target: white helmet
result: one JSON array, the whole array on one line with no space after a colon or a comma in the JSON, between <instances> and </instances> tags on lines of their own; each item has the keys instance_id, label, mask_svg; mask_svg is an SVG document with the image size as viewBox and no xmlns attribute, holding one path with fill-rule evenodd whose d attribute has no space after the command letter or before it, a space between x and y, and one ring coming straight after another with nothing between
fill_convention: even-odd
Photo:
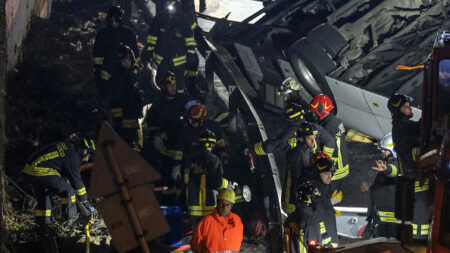
<instances>
[{"instance_id":1,"label":"white helmet","mask_svg":"<svg viewBox=\"0 0 450 253\"><path fill-rule=\"evenodd\" d=\"M279 87L277 91L278 91L278 95L285 95L291 93L291 92L300 90L300 84L290 77L289 77L285 79Z\"/></svg>"},{"instance_id":2,"label":"white helmet","mask_svg":"<svg viewBox=\"0 0 450 253\"><path fill-rule=\"evenodd\" d=\"M391 151L393 157L396 158L397 156L396 152L394 150L394 146L395 146L393 141L392 134L393 133L389 133L383 137L379 143L379 148L385 149Z\"/></svg>"}]
</instances>

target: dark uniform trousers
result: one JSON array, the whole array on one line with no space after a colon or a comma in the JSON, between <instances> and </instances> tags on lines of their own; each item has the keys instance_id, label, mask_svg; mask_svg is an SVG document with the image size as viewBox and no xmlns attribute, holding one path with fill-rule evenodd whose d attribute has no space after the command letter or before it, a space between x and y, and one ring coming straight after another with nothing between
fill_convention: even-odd
<instances>
[{"instance_id":1,"label":"dark uniform trousers","mask_svg":"<svg viewBox=\"0 0 450 253\"><path fill-rule=\"evenodd\" d=\"M198 152L194 154L190 160L189 164L184 173L184 179L186 186L186 196L189 213L191 217L191 226L194 228L199 220L203 217L213 212L216 205L214 193L213 191L229 187L230 182L223 178L223 168L220 159L205 148L201 148Z\"/></svg>"},{"instance_id":2,"label":"dark uniform trousers","mask_svg":"<svg viewBox=\"0 0 450 253\"><path fill-rule=\"evenodd\" d=\"M31 156L24 168L24 172L32 183L37 200L37 206L35 212L36 222L39 224L48 224L51 220L51 193L60 196L63 209L63 214L66 219L70 219L77 214L76 203L76 196L81 201L86 201L87 197L86 190L82 181L79 170L81 163L81 158L80 151L77 151L74 145L61 142L43 148ZM70 184L66 181L65 177L69 180Z\"/></svg>"},{"instance_id":3,"label":"dark uniform trousers","mask_svg":"<svg viewBox=\"0 0 450 253\"><path fill-rule=\"evenodd\" d=\"M114 73L108 81L109 91L109 96L108 96L110 112L109 113L112 120L112 126L125 141L130 145L138 143L138 130L139 128L138 119L142 117L142 103L140 95L135 89L136 78L138 74L138 65L134 65L129 69L120 68L118 72Z\"/></svg>"}]
</instances>

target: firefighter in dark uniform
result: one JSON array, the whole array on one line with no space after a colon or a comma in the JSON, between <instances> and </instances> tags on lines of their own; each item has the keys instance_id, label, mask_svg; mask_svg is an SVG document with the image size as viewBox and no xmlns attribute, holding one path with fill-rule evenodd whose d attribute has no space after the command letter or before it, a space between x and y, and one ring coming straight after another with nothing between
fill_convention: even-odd
<instances>
[{"instance_id":1,"label":"firefighter in dark uniform","mask_svg":"<svg viewBox=\"0 0 450 253\"><path fill-rule=\"evenodd\" d=\"M332 179L332 183L329 188L332 199L332 203L335 204L341 202L343 194L342 193L342 183L344 178L348 176L349 172L348 155L348 150L346 140L346 134L344 126L341 120L335 116L333 110L335 107L329 97L320 93L312 99L310 103L309 109L314 112L320 125L326 129L334 138L336 142L336 147L331 158L336 161L337 169Z\"/></svg>"},{"instance_id":2,"label":"firefighter in dark uniform","mask_svg":"<svg viewBox=\"0 0 450 253\"><path fill-rule=\"evenodd\" d=\"M109 87L107 86L107 82L113 73L117 72L120 68L120 63L117 57L118 52L121 45L126 45L130 47L135 56L139 56L139 52L136 35L131 29L123 25L124 19L124 12L120 6L113 6L108 10L107 17L108 26L100 30L97 34L93 48L94 64L94 74L98 89L102 99L108 96Z\"/></svg>"},{"instance_id":3,"label":"firefighter in dark uniform","mask_svg":"<svg viewBox=\"0 0 450 253\"><path fill-rule=\"evenodd\" d=\"M62 204L64 218L69 220L73 218L78 214L76 202L78 200L81 204L83 214L96 216L98 213L94 207L87 199L87 193L80 174L80 166L83 161L87 161L93 150L93 141L89 142L89 147L85 146L80 137L75 134L71 136L71 140L66 142L59 142L44 147L31 155L26 164L23 171L31 182L36 196L37 204L35 212L36 223L42 228L46 228L51 222L52 207L51 206L51 195L55 194L59 196ZM70 182L69 184L66 179Z\"/></svg>"},{"instance_id":4,"label":"firefighter in dark uniform","mask_svg":"<svg viewBox=\"0 0 450 253\"><path fill-rule=\"evenodd\" d=\"M124 45L120 45L117 57L120 62L121 66L117 72L113 73L111 77L108 81L108 85L110 90L108 98L109 101L110 115L112 119L112 125L114 128L123 139L133 147L137 148L138 138L138 131L139 127L138 123L138 119L142 117L142 105L141 98L136 88L136 78L139 70L136 64L134 54L130 47Z\"/></svg>"},{"instance_id":5,"label":"firefighter in dark uniform","mask_svg":"<svg viewBox=\"0 0 450 253\"><path fill-rule=\"evenodd\" d=\"M177 79L177 88L179 92L184 92L185 84L185 74L190 85L191 81L195 82L198 72L198 58L196 50L197 46L187 17L181 10L178 0L172 0L168 2L168 7L156 15L149 29L149 33L147 39L147 45L142 57L144 61L155 61L157 65L157 78L168 71L174 72ZM188 90L193 88L189 85Z\"/></svg>"},{"instance_id":6,"label":"firefighter in dark uniform","mask_svg":"<svg viewBox=\"0 0 450 253\"><path fill-rule=\"evenodd\" d=\"M395 207L395 190L396 178L398 174L397 156L395 151L391 133L389 133L380 141L379 146L383 156L383 160L377 160L376 163L377 167L371 167L378 172L373 184L372 185L364 183L360 186L363 191L370 189L370 199L368 213L368 225L367 225L363 235L366 239L370 238L383 237L391 238L396 236L396 225L402 222L398 220L394 217Z\"/></svg>"},{"instance_id":7,"label":"firefighter in dark uniform","mask_svg":"<svg viewBox=\"0 0 450 253\"><path fill-rule=\"evenodd\" d=\"M297 146L287 152L286 165L286 173L283 186L282 199L282 204L283 210L288 214L295 212L296 194L296 189L299 184L304 178L310 167L310 158L313 154L313 149L317 144L315 140L317 133L315 125L305 122L298 128L296 133L297 141Z\"/></svg>"},{"instance_id":8,"label":"firefighter in dark uniform","mask_svg":"<svg viewBox=\"0 0 450 253\"><path fill-rule=\"evenodd\" d=\"M297 141L295 134L298 128L305 122L305 118L308 113L300 104L295 103L291 103L286 106L284 114L289 122L288 129L275 138L271 138L263 142L259 142L254 144L253 148L256 155L266 155L269 153L273 153L286 147L295 148ZM318 146L324 152L330 155L333 154L336 144L332 136L322 127L316 124L315 125L318 133L317 134L316 139Z\"/></svg>"},{"instance_id":9,"label":"firefighter in dark uniform","mask_svg":"<svg viewBox=\"0 0 450 253\"><path fill-rule=\"evenodd\" d=\"M184 181L186 185L186 192L188 209L191 217L191 224L193 228L197 225L198 221L203 217L213 212L216 204L215 201L214 190L219 190L223 188L232 188L235 184L223 178L223 170L221 160L211 152L216 143L216 135L210 130L207 129L200 134L195 152L191 158L184 172Z\"/></svg>"},{"instance_id":10,"label":"firefighter in dark uniform","mask_svg":"<svg viewBox=\"0 0 450 253\"><path fill-rule=\"evenodd\" d=\"M328 193L327 189L331 183L332 177L335 171L335 162L329 156L324 153L320 153L317 157L312 167L313 172L309 177L310 179L315 181L321 195L318 202L316 209L319 220L323 222L325 230L320 230L327 233L327 237L322 240L322 244L328 247L337 247L339 242L338 239L335 214L335 211L330 199L332 197Z\"/></svg>"},{"instance_id":11,"label":"firefighter in dark uniform","mask_svg":"<svg viewBox=\"0 0 450 253\"><path fill-rule=\"evenodd\" d=\"M307 253L309 248L322 243L324 239L328 238L324 225L317 215L316 208L320 198L320 192L316 185L313 181L305 181L298 185L298 189L295 192L295 200L296 208L294 212L288 216L285 222L284 230L287 253Z\"/></svg>"},{"instance_id":12,"label":"firefighter in dark uniform","mask_svg":"<svg viewBox=\"0 0 450 253\"><path fill-rule=\"evenodd\" d=\"M399 94L395 94L388 100L388 108L392 116L392 135L398 157L399 169L401 174L408 178L415 178L415 191L414 214L412 222L414 239L427 239L430 219L429 218L427 201L429 185L429 181L427 178L423 183L419 182L419 167L417 161L419 154L420 122L412 121L411 119L413 115L411 104L412 98L408 96Z\"/></svg>"},{"instance_id":13,"label":"firefighter in dark uniform","mask_svg":"<svg viewBox=\"0 0 450 253\"><path fill-rule=\"evenodd\" d=\"M184 113L184 106L189 99L187 95L182 93L178 93L176 86L177 80L174 73L168 72L163 75L161 75L157 83L161 90L162 96L156 101L152 105L146 115L146 122L149 132L146 142L151 143L152 147L159 155L152 155L149 157L151 165L154 165L161 175L164 186L174 187L175 183L171 178L172 169L175 163L180 163L182 159L182 152L177 147L180 129L183 125L182 117ZM171 191L176 189L172 187Z\"/></svg>"},{"instance_id":14,"label":"firefighter in dark uniform","mask_svg":"<svg viewBox=\"0 0 450 253\"><path fill-rule=\"evenodd\" d=\"M208 129L214 133L216 137L216 142L212 150L215 155L219 157L222 162L227 162L228 155L226 152L226 148L223 130L218 123L213 120L206 118L207 114L206 106L198 103L189 108L187 114L188 116L187 121L181 130L178 139L177 150L181 150L183 159L181 163L176 163L172 171L172 176L175 181L177 178L181 178L181 171L189 162L195 150L199 144L198 141L200 134Z\"/></svg>"}]
</instances>

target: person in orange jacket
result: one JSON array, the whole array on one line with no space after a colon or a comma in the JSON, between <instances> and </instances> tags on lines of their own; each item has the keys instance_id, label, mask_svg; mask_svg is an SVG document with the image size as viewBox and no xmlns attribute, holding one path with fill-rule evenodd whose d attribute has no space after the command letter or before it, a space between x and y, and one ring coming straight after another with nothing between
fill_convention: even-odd
<instances>
[{"instance_id":1,"label":"person in orange jacket","mask_svg":"<svg viewBox=\"0 0 450 253\"><path fill-rule=\"evenodd\" d=\"M195 229L190 245L194 253L233 252L239 252L243 238L243 225L239 216L231 212L231 208L235 202L235 191L225 188L220 190L217 196L217 206L214 212L204 217Z\"/></svg>"}]
</instances>

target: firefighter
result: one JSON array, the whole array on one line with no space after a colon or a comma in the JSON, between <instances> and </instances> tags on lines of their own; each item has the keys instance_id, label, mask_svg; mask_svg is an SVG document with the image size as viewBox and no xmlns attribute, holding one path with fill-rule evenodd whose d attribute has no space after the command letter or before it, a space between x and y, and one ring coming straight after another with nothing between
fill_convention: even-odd
<instances>
[{"instance_id":1,"label":"firefighter","mask_svg":"<svg viewBox=\"0 0 450 253\"><path fill-rule=\"evenodd\" d=\"M317 245L327 241L329 237L328 235L323 221L321 221L317 215L316 208L320 198L320 193L314 181L303 181L299 186L296 192L295 199L296 208L295 212L289 215L285 221L284 230L287 253L304 253L308 252L309 247Z\"/></svg>"},{"instance_id":2,"label":"firefighter","mask_svg":"<svg viewBox=\"0 0 450 253\"><path fill-rule=\"evenodd\" d=\"M286 165L286 173L283 186L282 199L282 204L283 210L288 214L295 212L296 191L299 184L304 178L305 174L310 166L310 156L314 154L313 150L317 144L315 139L317 134L317 131L315 125L310 123L304 122L299 129L298 127L296 134L297 140L297 146L287 152Z\"/></svg>"},{"instance_id":3,"label":"firefighter","mask_svg":"<svg viewBox=\"0 0 450 253\"><path fill-rule=\"evenodd\" d=\"M190 244L194 253L221 252L239 252L243 238L243 225L239 216L231 212L231 210L236 198L235 193L232 189L223 188L218 192L217 199L217 206L213 212L200 221L198 225L195 229Z\"/></svg>"},{"instance_id":4,"label":"firefighter","mask_svg":"<svg viewBox=\"0 0 450 253\"><path fill-rule=\"evenodd\" d=\"M390 133L383 137L378 146L381 151L383 156L383 160L376 160L376 166L372 167L372 169L378 172L372 186L364 182L361 187L364 192L370 189L370 199L368 213L368 224L363 234L366 239L370 237L385 237L390 238L396 236L396 225L402 222L398 220L394 217L395 207L395 190L396 178L398 174L398 168L396 160L397 155L394 149L394 144L391 133Z\"/></svg>"},{"instance_id":5,"label":"firefighter","mask_svg":"<svg viewBox=\"0 0 450 253\"><path fill-rule=\"evenodd\" d=\"M332 179L332 183L329 189L332 197L332 201L334 205L341 202L343 194L342 191L342 183L344 178L348 176L349 172L348 156L348 152L346 140L346 134L344 126L341 120L335 116L335 111L332 111L335 107L329 97L323 94L319 94L312 99L310 103L309 109L314 112L319 124L323 127L334 137L336 143L336 147L331 158L337 162L337 170Z\"/></svg>"},{"instance_id":6,"label":"firefighter","mask_svg":"<svg viewBox=\"0 0 450 253\"><path fill-rule=\"evenodd\" d=\"M387 105L392 117L392 135L395 146L394 148L397 153L400 173L406 177L416 179L415 184L415 192L414 213L412 222L414 239L427 239L429 228L429 218L427 201L429 185L429 180L427 179L421 183L419 180L419 167L417 161L419 154L420 122L412 121L413 114L411 104L412 98L406 95L398 94L394 94L388 101Z\"/></svg>"},{"instance_id":7,"label":"firefighter","mask_svg":"<svg viewBox=\"0 0 450 253\"><path fill-rule=\"evenodd\" d=\"M324 246L334 248L338 246L338 239L335 214L337 215L332 204L330 196L327 189L330 185L332 181L332 177L335 171L335 163L326 153L314 154L314 163L312 167L312 173L309 178L315 181L320 193L320 197L316 209L319 220L322 221L326 230L327 236L322 242Z\"/></svg>"},{"instance_id":8,"label":"firefighter","mask_svg":"<svg viewBox=\"0 0 450 253\"><path fill-rule=\"evenodd\" d=\"M210 130L206 128L200 135L197 141L198 145L185 170L184 175L184 179L186 186L187 203L191 219L191 224L194 228L199 220L203 217L213 212L215 208L215 199L213 191L228 187L232 188L234 184L223 178L223 170L221 160L211 152L216 144L216 135Z\"/></svg>"},{"instance_id":9,"label":"firefighter","mask_svg":"<svg viewBox=\"0 0 450 253\"><path fill-rule=\"evenodd\" d=\"M148 136L145 141L151 144L151 149L157 153L149 156L148 158L162 176L162 184L171 188L169 192L174 190L175 183L171 177L173 167L176 162L180 163L182 159L182 152L177 149L177 145L179 136L179 132L183 125L182 118L185 104L189 99L187 95L177 92L176 84L177 80L174 73L168 72L159 77L158 84L163 95L156 101L152 105L146 115L146 122L148 130Z\"/></svg>"},{"instance_id":10,"label":"firefighter","mask_svg":"<svg viewBox=\"0 0 450 253\"><path fill-rule=\"evenodd\" d=\"M305 117L309 112L303 108L300 104L294 103L290 103L286 105L284 113L289 123L288 129L275 138L271 138L263 142L259 142L253 145L253 150L256 155L266 155L269 153L273 153L289 146L290 148L294 148L297 142L295 135L295 133L300 126L305 122ZM324 152L330 155L333 154L336 144L332 136L322 127L316 124L315 125L318 132L316 137L317 145Z\"/></svg>"},{"instance_id":11,"label":"firefighter","mask_svg":"<svg viewBox=\"0 0 450 253\"><path fill-rule=\"evenodd\" d=\"M110 91L110 95L108 96L110 112L110 115L112 119L112 125L121 137L134 148L138 148L138 131L139 127L138 123L138 119L142 117L142 105L141 98L136 88L137 84L136 79L139 70L136 64L134 54L130 47L124 45L120 45L117 57L120 62L121 68L117 72L112 74L111 78L108 80L108 84Z\"/></svg>"},{"instance_id":12,"label":"firefighter","mask_svg":"<svg viewBox=\"0 0 450 253\"><path fill-rule=\"evenodd\" d=\"M34 153L27 161L23 171L31 182L36 196L37 204L35 212L35 216L36 222L41 229L47 229L51 222L52 209L51 204L51 195L55 194L59 196L63 209L63 217L68 220L75 218L77 214L77 206L76 201L80 202L80 207L83 215L88 216L97 216L98 212L94 207L87 199L87 192L81 177L79 169L83 161L88 161L93 152L94 146L93 141L85 143L90 146L85 146L80 135L73 134L69 141L55 143L42 148Z\"/></svg>"},{"instance_id":13,"label":"firefighter","mask_svg":"<svg viewBox=\"0 0 450 253\"><path fill-rule=\"evenodd\" d=\"M185 14L183 14L179 5L179 0L171 0L167 2L167 8L156 15L150 27L145 51L143 53L143 59L145 62L154 60L157 65L157 78L168 71L174 72L177 79L177 88L180 93L184 92L185 84L185 74L189 85L187 88L191 91L194 89L197 81L198 59L196 48L197 47L189 21Z\"/></svg>"},{"instance_id":14,"label":"firefighter","mask_svg":"<svg viewBox=\"0 0 450 253\"><path fill-rule=\"evenodd\" d=\"M282 83L279 87L278 86L277 93L278 95L282 95L285 103L287 104L291 103L295 103L299 104L304 108L308 108L308 104L300 97L301 84L296 82L295 80L290 77L287 77ZM313 120L307 119L305 120L309 121ZM304 115L308 117L308 114Z\"/></svg>"},{"instance_id":15,"label":"firefighter","mask_svg":"<svg viewBox=\"0 0 450 253\"><path fill-rule=\"evenodd\" d=\"M109 89L107 82L113 73L117 72L120 68L120 63L117 57L118 52L121 45L126 45L130 47L135 56L139 56L139 50L137 44L137 39L134 31L123 24L124 20L124 12L120 6L115 5L108 10L107 19L108 26L100 30L97 34L93 48L94 64L94 73L97 86L100 95L102 99L107 98Z\"/></svg>"},{"instance_id":16,"label":"firefighter","mask_svg":"<svg viewBox=\"0 0 450 253\"><path fill-rule=\"evenodd\" d=\"M197 103L189 108L188 113L187 111L188 118L185 124L180 132L180 136L178 144L178 149L181 150L186 161L189 159L191 151L197 144L197 140L201 132L207 129L209 129L215 133L217 140L213 152L220 157L226 157L226 147L223 130L217 122L213 120L206 118L207 114L207 110L205 106L199 103Z\"/></svg>"}]
</instances>

